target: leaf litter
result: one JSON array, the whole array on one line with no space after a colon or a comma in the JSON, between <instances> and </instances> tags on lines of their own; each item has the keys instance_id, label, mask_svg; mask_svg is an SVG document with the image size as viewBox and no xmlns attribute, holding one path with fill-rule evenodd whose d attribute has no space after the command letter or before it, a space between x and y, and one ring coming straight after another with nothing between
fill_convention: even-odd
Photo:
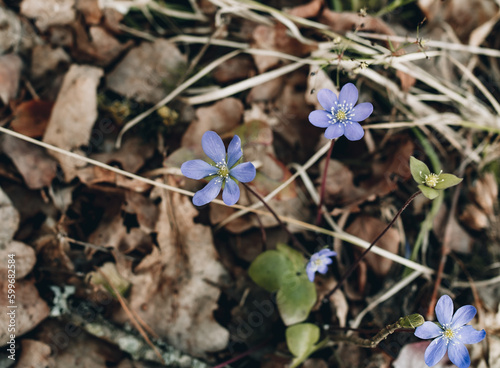
<instances>
[{"instance_id":1,"label":"leaf litter","mask_svg":"<svg viewBox=\"0 0 500 368\"><path fill-rule=\"evenodd\" d=\"M428 257L421 262L433 266L447 232L452 249L470 271L447 265L449 280L494 280L499 241L498 224L498 118L477 82L498 98L499 72L498 59L480 53L497 48L498 3L476 0L473 13L468 2L421 1L383 16L330 9L321 0L298 5L295 1L270 2L271 9L233 0L190 2L191 6L148 1L138 2L52 0L43 2L24 0L17 6L0 4L0 125L73 153L194 193L204 184L180 177L179 165L188 160L204 157L199 142L205 130L215 130L227 144L235 133L241 137L246 159L259 168L253 187L265 197L290 178L325 143L319 131L306 122L309 112L319 108L315 93L322 88L337 90L338 79L355 82L377 113L366 121L366 144L337 142L329 166L325 202L331 215L351 235L370 242L384 226L381 216L373 208L389 209L409 192L409 156L435 157L442 168L467 167L456 214L445 204L428 222L422 210L403 218L405 232L394 226L377 246L401 255L420 238ZM264 251L288 239L272 217L249 213L216 227L239 210L214 204L196 210L187 196L159 190L154 186L2 134L0 141L0 254L17 254L16 296L19 307L17 327L19 366L145 367L165 363L169 366L206 366L222 363L265 341L265 351L242 359L253 366L282 367L290 361L276 313L265 315L261 307L274 302L248 279L248 264ZM365 305L400 278L400 267L388 259L370 253L344 290L331 295L328 309L317 303L311 315L311 323L347 326ZM373 352L345 346L336 349L337 359L319 352L303 366L416 367L426 344L409 341L393 352L384 348ZM268 202L280 215L313 224L315 209L310 191L318 191L324 158L305 173L314 185L295 179ZM419 300L431 284L421 278L407 294L385 302L364 321L371 327L381 327L379 317L407 311L409 300ZM195 84L176 92L165 108L149 110L194 74L235 48L238 55L220 64ZM478 289L486 304L483 313L494 332L499 328L495 282ZM76 287L68 301L71 308L59 317L50 316L50 309L59 307L51 287ZM314 251L332 240L290 224L289 228ZM191 97L211 94L240 83L237 92L207 104L191 106L185 103ZM284 75L253 86L246 81L298 61L304 65ZM319 301L337 282L339 272L323 276L316 285ZM126 133L119 149L113 144L124 124L146 110L146 117ZM342 270L360 253L336 239L344 254L337 265ZM162 353L162 360L131 325L136 318ZM472 357L477 366L486 367L487 352L475 349ZM126 308L98 270L115 281ZM258 205L242 188L241 206ZM442 40L444 49L426 46L426 39ZM257 312L266 317L256 328L250 324ZM79 320L79 330L71 337L67 325ZM490 364L495 361L495 337L491 341ZM475 82L457 64L462 64L479 79ZM467 45L481 48L473 52L462 52ZM365 36L367 30L380 38L379 42ZM96 297L100 292L108 296L106 304ZM421 208L431 208L426 200L419 201ZM7 281L1 278L3 300ZM395 125L385 128L375 126L385 122ZM448 46L460 51L443 52ZM408 16L404 9L420 16Z\"/></svg>"}]
</instances>

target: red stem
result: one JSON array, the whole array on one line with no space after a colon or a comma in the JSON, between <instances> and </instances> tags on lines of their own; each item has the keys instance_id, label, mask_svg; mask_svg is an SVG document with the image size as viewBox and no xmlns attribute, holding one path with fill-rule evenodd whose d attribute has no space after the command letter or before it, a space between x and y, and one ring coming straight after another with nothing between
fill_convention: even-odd
<instances>
[{"instance_id":1,"label":"red stem","mask_svg":"<svg viewBox=\"0 0 500 368\"><path fill-rule=\"evenodd\" d=\"M324 298L326 302L330 296L337 291L354 270L358 266L361 261L371 249L382 237L392 226L402 213L408 206L413 200L413 199L421 193L420 189L412 195L405 203L388 225L386 227L376 238L361 255L350 267L344 274L340 280L336 285Z\"/></svg>"}]
</instances>

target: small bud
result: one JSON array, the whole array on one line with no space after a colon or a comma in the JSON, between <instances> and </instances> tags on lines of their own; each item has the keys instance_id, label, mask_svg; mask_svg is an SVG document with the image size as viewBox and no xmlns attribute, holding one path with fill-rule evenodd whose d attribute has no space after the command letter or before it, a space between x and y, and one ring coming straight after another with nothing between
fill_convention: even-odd
<instances>
[{"instance_id":1,"label":"small bud","mask_svg":"<svg viewBox=\"0 0 500 368\"><path fill-rule=\"evenodd\" d=\"M412 314L401 318L398 322L403 328L415 328L420 326L424 324L425 320L423 316L419 314Z\"/></svg>"}]
</instances>

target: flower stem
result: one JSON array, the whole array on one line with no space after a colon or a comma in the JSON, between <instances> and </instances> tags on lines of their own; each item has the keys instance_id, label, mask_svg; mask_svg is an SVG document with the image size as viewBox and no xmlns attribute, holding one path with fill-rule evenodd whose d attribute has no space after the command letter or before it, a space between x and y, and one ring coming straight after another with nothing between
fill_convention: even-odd
<instances>
[{"instance_id":1,"label":"flower stem","mask_svg":"<svg viewBox=\"0 0 500 368\"><path fill-rule=\"evenodd\" d=\"M320 190L320 195L316 219L316 225L319 226L321 222L322 212L322 207L324 200L325 191L326 185L326 181L327 173L331 155L332 155L333 148L335 141L336 140L332 138L330 147L325 158L325 165L322 177L321 185Z\"/></svg>"},{"instance_id":2,"label":"flower stem","mask_svg":"<svg viewBox=\"0 0 500 368\"><path fill-rule=\"evenodd\" d=\"M267 345L270 341L270 339L268 339L263 342L243 353L220 364L212 368L221 368L225 367L230 364L235 362L254 352L259 350Z\"/></svg>"},{"instance_id":3,"label":"flower stem","mask_svg":"<svg viewBox=\"0 0 500 368\"><path fill-rule=\"evenodd\" d=\"M352 335L338 335L330 336L330 340L340 342L345 342L368 348L375 348L380 342L399 329L406 328L414 328L423 324L424 321L422 316L416 314L400 318L396 323L387 326L378 332L373 338L369 339L364 339L360 337ZM411 318L415 318L415 316L420 317L419 321L415 326L408 322Z\"/></svg>"},{"instance_id":4,"label":"flower stem","mask_svg":"<svg viewBox=\"0 0 500 368\"><path fill-rule=\"evenodd\" d=\"M266 202L262 196L255 191L248 185L247 184L242 182L241 184L252 194L263 203L263 204L266 208L273 216L276 220L289 236L293 243L296 248L301 251L305 254L309 256L310 256L310 254L307 250L297 239L289 230L276 213Z\"/></svg>"},{"instance_id":5,"label":"flower stem","mask_svg":"<svg viewBox=\"0 0 500 368\"><path fill-rule=\"evenodd\" d=\"M328 301L328 298L339 289L346 280L351 274L361 261L371 249L385 234L392 226L402 213L408 206L413 200L415 198L422 192L419 190L412 195L405 203L388 225L386 227L376 238L353 264L349 268L342 277L333 289L324 297L323 301Z\"/></svg>"}]
</instances>

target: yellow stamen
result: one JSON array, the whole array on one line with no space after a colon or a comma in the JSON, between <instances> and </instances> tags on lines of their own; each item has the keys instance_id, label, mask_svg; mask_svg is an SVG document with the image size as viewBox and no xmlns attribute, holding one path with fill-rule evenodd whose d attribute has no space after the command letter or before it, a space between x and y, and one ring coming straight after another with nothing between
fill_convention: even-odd
<instances>
[{"instance_id":1,"label":"yellow stamen","mask_svg":"<svg viewBox=\"0 0 500 368\"><path fill-rule=\"evenodd\" d=\"M343 110L339 110L336 115L336 117L338 120L342 120L346 119L346 114Z\"/></svg>"}]
</instances>

